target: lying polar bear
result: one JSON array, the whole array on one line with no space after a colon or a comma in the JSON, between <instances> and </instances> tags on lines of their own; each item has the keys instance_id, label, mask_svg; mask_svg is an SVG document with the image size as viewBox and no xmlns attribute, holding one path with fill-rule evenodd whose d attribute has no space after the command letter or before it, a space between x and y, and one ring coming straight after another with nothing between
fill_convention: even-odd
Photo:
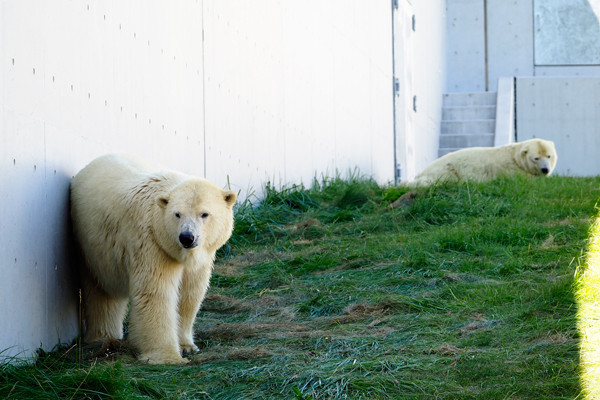
<instances>
[{"instance_id":1,"label":"lying polar bear","mask_svg":"<svg viewBox=\"0 0 600 400\"><path fill-rule=\"evenodd\" d=\"M532 139L499 147L475 147L462 149L445 155L434 161L419 174L411 184L415 186L429 185L437 182L470 180L481 181L494 179L502 175L525 174L549 176L554 169L557 161L557 157L554 142L541 139Z\"/></svg>"}]
</instances>

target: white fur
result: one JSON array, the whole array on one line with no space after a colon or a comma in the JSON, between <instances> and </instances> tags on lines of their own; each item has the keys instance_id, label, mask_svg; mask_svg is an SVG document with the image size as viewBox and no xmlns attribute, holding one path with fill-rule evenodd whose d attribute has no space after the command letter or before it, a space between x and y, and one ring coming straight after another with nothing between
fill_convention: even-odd
<instances>
[{"instance_id":1,"label":"white fur","mask_svg":"<svg viewBox=\"0 0 600 400\"><path fill-rule=\"evenodd\" d=\"M543 175L549 176L555 168L557 157L554 142L541 139L532 139L499 147L476 147L462 149L445 155L436 160L417 176L412 184L416 186L421 185L428 185L443 181L451 181L472 180L481 181L493 179L503 175L518 174Z\"/></svg>"},{"instance_id":2,"label":"white fur","mask_svg":"<svg viewBox=\"0 0 600 400\"><path fill-rule=\"evenodd\" d=\"M193 327L194 319L207 290L216 250L230 238L233 226L233 205L237 197L234 192L224 190L206 180L172 171L153 172L153 168L134 158L122 155L106 155L93 161L75 176L71 184L71 211L74 231L85 259L82 275L86 329L85 342L121 339L123 335L123 323L128 303L130 303L129 340L139 352L139 359L151 363L183 363L188 361L180 354L198 350L193 341ZM187 232L198 240L195 247L185 248L178 238L181 232Z\"/></svg>"}]
</instances>

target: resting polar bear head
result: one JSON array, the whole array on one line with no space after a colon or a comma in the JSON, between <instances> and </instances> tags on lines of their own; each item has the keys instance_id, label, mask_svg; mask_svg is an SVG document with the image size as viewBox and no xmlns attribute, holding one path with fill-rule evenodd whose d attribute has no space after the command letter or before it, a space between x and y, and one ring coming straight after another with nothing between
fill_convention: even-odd
<instances>
[{"instance_id":1,"label":"resting polar bear head","mask_svg":"<svg viewBox=\"0 0 600 400\"><path fill-rule=\"evenodd\" d=\"M222 189L208 181L201 179L189 179L180 183L168 193L161 196L158 200L158 204L162 210L164 228L168 237L175 239L176 245L181 250L185 249L190 250L199 247L209 250L215 250L222 246L230 236L233 228L233 218L232 207L236 200L237 196L235 192Z\"/></svg>"},{"instance_id":2,"label":"resting polar bear head","mask_svg":"<svg viewBox=\"0 0 600 400\"><path fill-rule=\"evenodd\" d=\"M557 155L553 141L551 141L540 139L532 139L520 143L519 153L520 161L518 162L523 169L533 175L544 175L549 176L554 170L557 160Z\"/></svg>"}]
</instances>

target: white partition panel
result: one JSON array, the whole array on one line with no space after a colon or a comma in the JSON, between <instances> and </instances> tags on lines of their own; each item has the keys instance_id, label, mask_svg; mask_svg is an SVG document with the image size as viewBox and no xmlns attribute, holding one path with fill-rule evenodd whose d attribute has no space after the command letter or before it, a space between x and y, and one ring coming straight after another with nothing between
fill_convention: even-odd
<instances>
[{"instance_id":1,"label":"white partition panel","mask_svg":"<svg viewBox=\"0 0 600 400\"><path fill-rule=\"evenodd\" d=\"M121 1L58 1L6 0L0 2L0 186L3 200L0 204L0 269L5 279L0 284L0 351L9 348L4 357L19 353L28 356L39 346L50 350L58 341L69 342L77 333L75 268L68 216L68 188L71 177L93 158L107 152L131 152L159 164L206 177L225 187L229 181L234 189L259 191L268 179L277 185L303 182L310 185L314 176L344 174L353 168L382 182L394 180L393 146L391 1L387 0L317 1L252 0Z\"/></svg>"},{"instance_id":2,"label":"white partition panel","mask_svg":"<svg viewBox=\"0 0 600 400\"><path fill-rule=\"evenodd\" d=\"M497 91L498 81L501 77L514 76L534 76L533 55L534 48L533 43L533 6L531 1L517 0L487 0L487 24L488 52L488 85L490 91ZM480 34L472 31L471 34Z\"/></svg>"},{"instance_id":3,"label":"white partition panel","mask_svg":"<svg viewBox=\"0 0 600 400\"><path fill-rule=\"evenodd\" d=\"M533 138L542 138L554 141L558 155L558 162L555 170L555 174L574 176L591 176L600 174L600 125L597 120L600 113L600 78L572 77L532 78L517 78L516 116L517 142Z\"/></svg>"},{"instance_id":4,"label":"white partition panel","mask_svg":"<svg viewBox=\"0 0 600 400\"><path fill-rule=\"evenodd\" d=\"M227 173L235 189L260 191L266 179L277 185L302 182L309 185L315 176L341 174L355 168L381 182L393 181L393 142L391 24L389 1L318 1L288 2L281 0L241 1L205 1L205 40L207 176L211 178Z\"/></svg>"},{"instance_id":5,"label":"white partition panel","mask_svg":"<svg viewBox=\"0 0 600 400\"><path fill-rule=\"evenodd\" d=\"M169 4L160 1L104 2L6 0L0 3L0 184L3 200L0 204L0 269L4 278L0 286L0 350L8 349L2 356L18 354L29 356L39 345L48 350L60 341L69 342L77 333L75 273L71 260L73 251L68 216L68 188L71 177L95 156L108 152L131 152L172 167L203 175L202 52L202 8L200 2L188 1Z\"/></svg>"},{"instance_id":6,"label":"white partition panel","mask_svg":"<svg viewBox=\"0 0 600 400\"><path fill-rule=\"evenodd\" d=\"M533 0L534 14L534 33L535 65L542 66L555 65L559 66L572 65L600 65L600 26L599 21L600 3L596 0Z\"/></svg>"},{"instance_id":7,"label":"white partition panel","mask_svg":"<svg viewBox=\"0 0 600 400\"><path fill-rule=\"evenodd\" d=\"M447 38L446 54L447 60L447 80L446 92L479 92L486 91L485 27L484 6L484 0L447 0L446 20Z\"/></svg>"}]
</instances>

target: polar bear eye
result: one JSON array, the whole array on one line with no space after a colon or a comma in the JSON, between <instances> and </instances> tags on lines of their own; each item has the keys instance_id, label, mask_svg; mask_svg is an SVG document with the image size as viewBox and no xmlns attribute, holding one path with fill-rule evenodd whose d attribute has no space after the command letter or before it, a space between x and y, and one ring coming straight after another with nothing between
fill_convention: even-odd
<instances>
[{"instance_id":1,"label":"polar bear eye","mask_svg":"<svg viewBox=\"0 0 600 400\"><path fill-rule=\"evenodd\" d=\"M534 160L535 161L539 161L539 157L535 157Z\"/></svg>"},{"instance_id":2,"label":"polar bear eye","mask_svg":"<svg viewBox=\"0 0 600 400\"><path fill-rule=\"evenodd\" d=\"M175 215L175 217L179 219L181 216L179 212L176 212Z\"/></svg>"},{"instance_id":3,"label":"polar bear eye","mask_svg":"<svg viewBox=\"0 0 600 400\"><path fill-rule=\"evenodd\" d=\"M209 215L209 213L205 212L201 214L201 218L204 219L208 217Z\"/></svg>"}]
</instances>

